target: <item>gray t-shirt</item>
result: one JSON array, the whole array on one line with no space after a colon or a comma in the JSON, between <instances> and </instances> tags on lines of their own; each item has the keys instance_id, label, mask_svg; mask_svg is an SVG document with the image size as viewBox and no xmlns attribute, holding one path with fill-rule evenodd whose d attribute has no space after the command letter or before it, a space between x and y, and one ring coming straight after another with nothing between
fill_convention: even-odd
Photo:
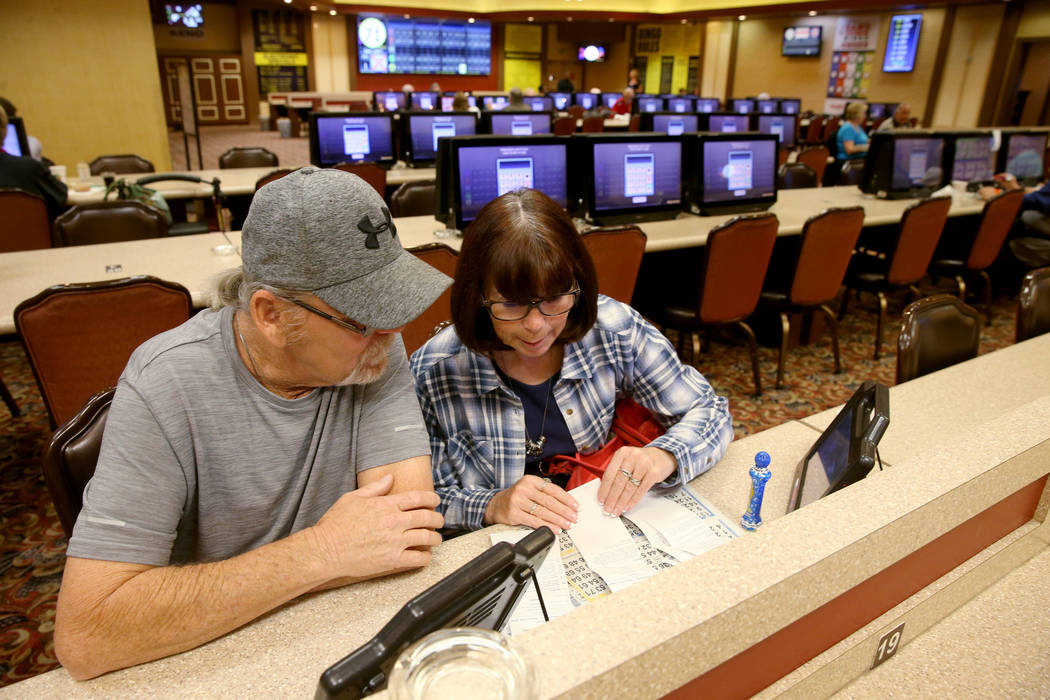
<instances>
[{"instance_id":1,"label":"gray t-shirt","mask_svg":"<svg viewBox=\"0 0 1050 700\"><path fill-rule=\"evenodd\" d=\"M66 553L71 556L160 566L225 559L285 537L315 523L341 495L356 488L356 472L431 452L400 336L392 346L386 371L380 380L363 386L321 388L292 401L270 393L247 371L236 350L230 307L219 311L205 310L179 327L151 339L135 351L121 377L109 414L96 472L84 492L84 503Z\"/></svg>"}]
</instances>

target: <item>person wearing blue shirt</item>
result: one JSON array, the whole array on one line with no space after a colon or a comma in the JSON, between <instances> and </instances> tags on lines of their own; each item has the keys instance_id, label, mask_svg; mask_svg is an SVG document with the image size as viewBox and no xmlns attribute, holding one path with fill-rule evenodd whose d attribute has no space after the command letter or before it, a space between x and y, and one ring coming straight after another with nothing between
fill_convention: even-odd
<instances>
[{"instance_id":1,"label":"person wearing blue shirt","mask_svg":"<svg viewBox=\"0 0 1050 700\"><path fill-rule=\"evenodd\" d=\"M839 128L836 136L837 150L837 158L841 161L864 158L868 150L868 137L862 126L866 122L867 106L864 102L854 102L849 105L846 111L846 120Z\"/></svg>"},{"instance_id":2,"label":"person wearing blue shirt","mask_svg":"<svg viewBox=\"0 0 1050 700\"><path fill-rule=\"evenodd\" d=\"M617 516L631 509L650 488L676 486L711 468L721 458L734 435L726 398L717 395L699 371L680 362L670 341L629 306L598 294L594 265L567 212L540 191L521 188L487 203L465 234L451 296L453 326L444 329L411 356L411 369L431 442L435 487L447 528L474 529L497 523L566 530L576 521L577 500L563 488L568 480L548 471L548 461L557 454L593 453L609 440L617 400L628 396L649 410L667 431L643 447L624 446L614 453L596 494L606 513Z\"/></svg>"}]
</instances>

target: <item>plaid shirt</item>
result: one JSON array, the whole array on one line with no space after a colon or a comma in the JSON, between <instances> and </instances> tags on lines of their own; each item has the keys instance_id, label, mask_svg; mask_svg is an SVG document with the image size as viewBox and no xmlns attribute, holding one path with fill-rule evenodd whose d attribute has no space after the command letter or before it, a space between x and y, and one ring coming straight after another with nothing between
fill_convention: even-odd
<instances>
[{"instance_id":1,"label":"plaid shirt","mask_svg":"<svg viewBox=\"0 0 1050 700\"><path fill-rule=\"evenodd\" d=\"M631 307L600 295L596 325L579 341L566 345L561 372L552 392L579 452L588 453L601 447L609 438L617 400L629 395L652 412L668 431L648 445L669 451L677 459L678 469L668 486L680 484L711 468L723 455L734 434L726 398L717 395L697 369L682 364L668 340ZM446 328L412 355L411 368L431 443L435 486L448 527L481 529L486 508L492 496L516 483L524 475L526 434L523 407L516 393L502 381L491 359L462 346L453 327Z\"/></svg>"}]
</instances>

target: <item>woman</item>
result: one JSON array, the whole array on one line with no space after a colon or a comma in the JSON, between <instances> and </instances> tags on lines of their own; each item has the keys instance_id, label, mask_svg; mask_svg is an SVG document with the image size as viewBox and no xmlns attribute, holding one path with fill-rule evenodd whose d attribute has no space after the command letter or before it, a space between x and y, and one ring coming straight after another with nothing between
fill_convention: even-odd
<instances>
[{"instance_id":1,"label":"woman","mask_svg":"<svg viewBox=\"0 0 1050 700\"><path fill-rule=\"evenodd\" d=\"M576 521L577 500L562 489L568 475L548 475L545 461L558 454L595 451L608 440L617 399L630 396L655 414L668 432L643 448L623 447L615 453L599 486L598 497L605 512L617 516L633 507L652 486L676 486L708 469L721 458L733 435L726 399L718 396L695 368L682 365L669 342L631 307L598 294L594 266L568 214L542 192L524 189L505 194L485 206L465 233L451 295L453 327L446 328L412 355L411 365L431 442L435 483L447 527L473 529L496 523L567 529Z\"/></svg>"},{"instance_id":2,"label":"woman","mask_svg":"<svg viewBox=\"0 0 1050 700\"><path fill-rule=\"evenodd\" d=\"M867 114L867 105L862 102L854 102L847 107L845 115L847 120L839 127L836 137L837 145L837 158L841 161L863 158L868 150L868 137L863 127Z\"/></svg>"},{"instance_id":3,"label":"woman","mask_svg":"<svg viewBox=\"0 0 1050 700\"><path fill-rule=\"evenodd\" d=\"M642 85L640 82L638 70L633 68L629 70L626 87L631 89L635 94L642 93Z\"/></svg>"}]
</instances>

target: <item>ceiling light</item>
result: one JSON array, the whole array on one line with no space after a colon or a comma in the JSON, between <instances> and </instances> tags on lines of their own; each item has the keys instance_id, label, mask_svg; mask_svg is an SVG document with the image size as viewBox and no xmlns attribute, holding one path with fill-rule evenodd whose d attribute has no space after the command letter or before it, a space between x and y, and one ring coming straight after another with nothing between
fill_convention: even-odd
<instances>
[{"instance_id":1,"label":"ceiling light","mask_svg":"<svg viewBox=\"0 0 1050 700\"><path fill-rule=\"evenodd\" d=\"M611 17L607 19L611 23L615 21L614 18Z\"/></svg>"},{"instance_id":2,"label":"ceiling light","mask_svg":"<svg viewBox=\"0 0 1050 700\"><path fill-rule=\"evenodd\" d=\"M403 15L404 20L405 19L410 19L411 17L411 15L406 13L406 14Z\"/></svg>"},{"instance_id":3,"label":"ceiling light","mask_svg":"<svg viewBox=\"0 0 1050 700\"><path fill-rule=\"evenodd\" d=\"M572 22L573 20L574 19L570 16L566 18L568 22Z\"/></svg>"},{"instance_id":4,"label":"ceiling light","mask_svg":"<svg viewBox=\"0 0 1050 700\"><path fill-rule=\"evenodd\" d=\"M313 12L316 12L318 8L316 5L312 5L308 8Z\"/></svg>"},{"instance_id":5,"label":"ceiling light","mask_svg":"<svg viewBox=\"0 0 1050 700\"><path fill-rule=\"evenodd\" d=\"M292 2L292 0L284 0L285 4L291 4Z\"/></svg>"},{"instance_id":6,"label":"ceiling light","mask_svg":"<svg viewBox=\"0 0 1050 700\"><path fill-rule=\"evenodd\" d=\"M337 11L333 8L334 9L330 9L329 14L333 16L337 15Z\"/></svg>"},{"instance_id":7,"label":"ceiling light","mask_svg":"<svg viewBox=\"0 0 1050 700\"><path fill-rule=\"evenodd\" d=\"M743 21L747 19L746 15L739 15L738 18L739 21Z\"/></svg>"},{"instance_id":8,"label":"ceiling light","mask_svg":"<svg viewBox=\"0 0 1050 700\"><path fill-rule=\"evenodd\" d=\"M468 18L468 23L472 23L471 24L475 23L475 18L471 17L472 18Z\"/></svg>"},{"instance_id":9,"label":"ceiling light","mask_svg":"<svg viewBox=\"0 0 1050 700\"><path fill-rule=\"evenodd\" d=\"M813 10L809 11L808 15L812 17L817 15L818 13L816 12L818 11Z\"/></svg>"},{"instance_id":10,"label":"ceiling light","mask_svg":"<svg viewBox=\"0 0 1050 700\"><path fill-rule=\"evenodd\" d=\"M530 16L526 18L528 22L532 22L534 21L534 17Z\"/></svg>"},{"instance_id":11,"label":"ceiling light","mask_svg":"<svg viewBox=\"0 0 1050 700\"><path fill-rule=\"evenodd\" d=\"M688 20L686 19L682 19L681 18L680 23L684 25L688 23Z\"/></svg>"}]
</instances>

